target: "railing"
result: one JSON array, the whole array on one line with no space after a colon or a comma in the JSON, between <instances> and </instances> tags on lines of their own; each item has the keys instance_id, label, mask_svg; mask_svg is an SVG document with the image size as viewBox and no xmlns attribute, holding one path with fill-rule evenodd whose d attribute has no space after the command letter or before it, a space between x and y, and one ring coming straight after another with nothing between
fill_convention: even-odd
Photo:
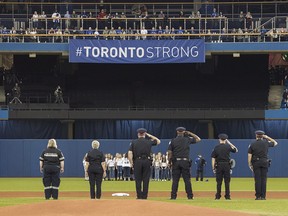
<instances>
[{"instance_id":1,"label":"railing","mask_svg":"<svg viewBox=\"0 0 288 216\"><path fill-rule=\"evenodd\" d=\"M94 28L99 27L99 22L111 21L108 27L110 28L114 23L119 21L119 18L125 17L126 29L129 21L136 22L135 29L142 26L137 24L145 17L152 21L154 26L159 20L159 14L161 10L166 18L162 21L167 21L170 28L172 24L171 21L176 21L177 18L184 20L182 28L186 29L186 23L195 21L196 28L207 30L211 26L204 26L215 19L211 15L214 7L217 13L216 19L224 19L222 27L228 28L225 19L231 22L238 22L241 10L245 16L248 11L253 15L251 19L252 29L262 24L264 20L280 16L287 17L288 5L286 1L256 2L211 2L206 1L201 3L197 2L157 3L127 3L123 2L119 3L99 3L71 2L71 0L67 0L61 3L57 2L43 2L39 3L33 2L13 2L0 2L0 13L1 25L10 29L13 25L16 29L23 28L33 28L33 13L36 11L43 23L42 27L48 30L50 26L51 17L54 12L58 12L61 17L61 29L64 29L65 25L69 21L76 22L75 28L85 27L85 21L94 23ZM102 8L106 15L104 20L97 19ZM66 11L69 12L70 18L65 20ZM245 21L243 28L250 28ZM45 18L44 20L41 18L44 12ZM179 18L180 11L184 12ZM203 21L201 26L199 20ZM198 19L200 14L202 19ZM286 20L286 29L288 25ZM217 26L220 30L220 25Z\"/></svg>"},{"instance_id":2,"label":"railing","mask_svg":"<svg viewBox=\"0 0 288 216\"><path fill-rule=\"evenodd\" d=\"M0 34L0 42L15 43L22 43L26 42L39 43L69 43L69 39L86 39L109 40L164 40L168 39L172 40L176 40L183 39L181 40L199 39L203 39L207 42L217 43L228 42L281 42L288 41L288 32L281 33L281 32L270 30L269 32L265 32L264 34L260 32L251 33L247 32L241 33L198 33L187 33L179 34L175 33L167 34L143 34L139 33L127 34L101 34L97 35L93 34L82 34L84 33L74 34L70 33L66 34L59 34L55 33L51 34L40 34L36 33L30 34L31 33L19 34Z\"/></svg>"}]
</instances>

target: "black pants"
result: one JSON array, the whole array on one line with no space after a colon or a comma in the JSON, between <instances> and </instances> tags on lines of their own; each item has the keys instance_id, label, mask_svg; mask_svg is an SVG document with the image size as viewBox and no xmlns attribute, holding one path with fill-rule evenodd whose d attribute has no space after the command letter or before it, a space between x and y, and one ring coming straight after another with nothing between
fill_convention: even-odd
<instances>
[{"instance_id":1,"label":"black pants","mask_svg":"<svg viewBox=\"0 0 288 216\"><path fill-rule=\"evenodd\" d=\"M134 163L134 171L135 183L136 187L137 199L147 199L148 195L149 185L151 169L150 170L151 165L151 161L148 159L136 159Z\"/></svg>"},{"instance_id":2,"label":"black pants","mask_svg":"<svg viewBox=\"0 0 288 216\"><path fill-rule=\"evenodd\" d=\"M51 165L45 165L43 168L43 181L45 198L48 199L52 198L51 197L51 195L53 199L58 199L58 194L60 182L60 168L59 166Z\"/></svg>"},{"instance_id":3,"label":"black pants","mask_svg":"<svg viewBox=\"0 0 288 216\"><path fill-rule=\"evenodd\" d=\"M199 181L199 177L200 177L200 181L203 181L203 169L197 169L196 174L196 181Z\"/></svg>"},{"instance_id":4,"label":"black pants","mask_svg":"<svg viewBox=\"0 0 288 216\"><path fill-rule=\"evenodd\" d=\"M215 197L216 199L220 199L221 195L221 192L222 182L224 178L225 188L225 198L228 199L230 198L230 182L231 178L230 173L230 163L228 162L219 162L218 164L217 162L216 177L217 187L217 191Z\"/></svg>"},{"instance_id":5,"label":"black pants","mask_svg":"<svg viewBox=\"0 0 288 216\"><path fill-rule=\"evenodd\" d=\"M89 180L90 188L90 195L91 199L100 199L101 197L102 190L101 189L103 177L103 169L101 165L97 166L89 166L88 171ZM95 184L96 186L96 192L95 189Z\"/></svg>"},{"instance_id":6,"label":"black pants","mask_svg":"<svg viewBox=\"0 0 288 216\"><path fill-rule=\"evenodd\" d=\"M193 198L192 186L191 182L190 167L190 162L186 160L179 160L181 161L177 161L173 162L172 169L172 185L171 198L176 200L177 196L179 182L181 175L182 175L185 185L185 189L187 196L188 200L189 199Z\"/></svg>"},{"instance_id":7,"label":"black pants","mask_svg":"<svg viewBox=\"0 0 288 216\"><path fill-rule=\"evenodd\" d=\"M261 161L253 163L253 167L255 186L255 194L256 198L266 198L267 177L268 169L268 165L266 159L265 161Z\"/></svg>"}]
</instances>

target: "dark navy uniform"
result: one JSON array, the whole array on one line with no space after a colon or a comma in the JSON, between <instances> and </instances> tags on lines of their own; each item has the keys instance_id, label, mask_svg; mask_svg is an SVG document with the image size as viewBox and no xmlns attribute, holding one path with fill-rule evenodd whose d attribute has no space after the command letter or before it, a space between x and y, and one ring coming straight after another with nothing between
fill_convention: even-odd
<instances>
[{"instance_id":1,"label":"dark navy uniform","mask_svg":"<svg viewBox=\"0 0 288 216\"><path fill-rule=\"evenodd\" d=\"M103 153L97 149L93 149L87 153L86 161L89 162L88 171L90 187L90 195L91 199L100 199L101 197L101 188L103 177L104 170L101 164L105 162L105 157ZM96 184L96 194L95 191L95 182Z\"/></svg>"},{"instance_id":2,"label":"dark navy uniform","mask_svg":"<svg viewBox=\"0 0 288 216\"><path fill-rule=\"evenodd\" d=\"M201 182L202 180L203 182L204 168L206 164L206 160L201 156L203 155L198 155L198 156L195 161L196 167L196 181L199 181L199 177Z\"/></svg>"},{"instance_id":3,"label":"dark navy uniform","mask_svg":"<svg viewBox=\"0 0 288 216\"><path fill-rule=\"evenodd\" d=\"M256 134L256 141L252 142L249 147L248 150L248 161L250 161L250 167L253 171L254 173L255 187L255 192L256 200L265 200L266 198L266 194L267 176L269 164L268 159L268 151L269 147L273 147L277 145L277 142L271 138L265 135L265 137L263 140L264 132L265 131L259 131L259 130L255 132Z\"/></svg>"},{"instance_id":4,"label":"dark navy uniform","mask_svg":"<svg viewBox=\"0 0 288 216\"><path fill-rule=\"evenodd\" d=\"M133 140L130 145L128 155L132 153L133 157L133 160L131 164L134 164L134 175L136 187L137 199L147 199L148 195L149 185L150 176L151 172L151 167L152 163L151 152L152 146L154 146L160 143L159 139L149 134L149 137L153 139L148 139L145 137L147 130L143 128L141 128L137 130L138 134L138 139ZM130 156L129 155L129 160L131 160Z\"/></svg>"},{"instance_id":5,"label":"dark navy uniform","mask_svg":"<svg viewBox=\"0 0 288 216\"><path fill-rule=\"evenodd\" d=\"M189 158L190 144L194 144L200 140L200 138L194 134L188 131L183 127L179 127L176 129L177 133L177 137L171 140L168 147L168 158L170 167L172 163L172 182L171 199L176 199L178 190L179 181L182 174L185 185L185 189L188 199L193 199L193 196L190 171L191 163ZM186 130L186 135L184 134ZM193 135L191 136L188 135Z\"/></svg>"},{"instance_id":6,"label":"dark navy uniform","mask_svg":"<svg viewBox=\"0 0 288 216\"><path fill-rule=\"evenodd\" d=\"M64 158L63 154L61 150L57 149L57 144L56 147L49 147L43 151L39 159L40 159L40 164L44 165L39 169L43 169L43 181L45 197L46 199L50 199L52 195L53 200L54 199L58 199L58 194L60 182L60 162L64 163ZM51 140L54 140L56 144L56 141L53 139ZM62 169L64 169L63 166Z\"/></svg>"},{"instance_id":7,"label":"dark navy uniform","mask_svg":"<svg viewBox=\"0 0 288 216\"><path fill-rule=\"evenodd\" d=\"M230 164L230 152L234 153L238 151L236 147L226 139L229 137L225 134L219 134L220 144L216 145L212 152L211 156L212 158L212 167L215 174L216 172L217 191L215 195L215 199L217 200L221 198L221 190L223 178L224 178L225 188L225 199L229 200L231 199L230 194L230 182L231 178L230 169L231 169Z\"/></svg>"}]
</instances>

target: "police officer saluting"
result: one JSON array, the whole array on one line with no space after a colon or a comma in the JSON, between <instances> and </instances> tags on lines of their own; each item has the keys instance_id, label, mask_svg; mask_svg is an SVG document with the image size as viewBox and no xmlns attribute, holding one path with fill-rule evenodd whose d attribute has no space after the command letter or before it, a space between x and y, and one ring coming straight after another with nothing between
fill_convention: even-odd
<instances>
[{"instance_id":1,"label":"police officer saluting","mask_svg":"<svg viewBox=\"0 0 288 216\"><path fill-rule=\"evenodd\" d=\"M63 173L64 171L64 158L63 154L61 150L57 149L57 143L55 139L51 139L48 141L47 148L42 153L39 159L40 161L40 172L43 173L43 177L44 191L45 197L47 200L51 198L51 195L53 199L58 199L58 192L60 184L60 172Z\"/></svg>"},{"instance_id":2,"label":"police officer saluting","mask_svg":"<svg viewBox=\"0 0 288 216\"><path fill-rule=\"evenodd\" d=\"M151 155L151 150L152 146L156 146L156 145L160 144L160 140L156 137L150 134L148 134L146 129L144 128L138 128L137 133L138 139L132 140L132 141L129 148L128 154L128 158L131 164L131 166L134 170L135 183L136 187L137 199L147 199L148 195L150 175L151 171L150 166L151 168L151 163L152 159L150 155Z\"/></svg>"},{"instance_id":3,"label":"police officer saluting","mask_svg":"<svg viewBox=\"0 0 288 216\"><path fill-rule=\"evenodd\" d=\"M255 131L256 137L256 141L252 142L249 146L248 151L248 165L250 169L254 172L255 190L256 201L257 200L266 200L266 196L267 176L269 164L268 157L268 151L269 147L273 147L277 145L278 143L273 139L265 134L265 132L260 130L256 130L258 131Z\"/></svg>"},{"instance_id":4,"label":"police officer saluting","mask_svg":"<svg viewBox=\"0 0 288 216\"><path fill-rule=\"evenodd\" d=\"M230 194L230 182L231 178L230 171L230 152L234 153L238 152L238 150L228 139L228 135L226 134L220 134L218 135L219 139L219 144L215 146L213 150L211 155L212 159L212 168L214 173L216 173L217 191L215 195L215 200L219 200L221 197L221 188L223 179L224 177L225 189L225 197L226 201L231 199Z\"/></svg>"},{"instance_id":5,"label":"police officer saluting","mask_svg":"<svg viewBox=\"0 0 288 216\"><path fill-rule=\"evenodd\" d=\"M89 163L88 168L88 172L90 188L90 195L91 199L100 199L101 197L101 189L102 181L106 176L106 167L105 158L104 154L100 151L99 150L100 145L99 141L93 139L92 144L92 150L88 152L85 160ZM96 184L96 194L95 191L95 182Z\"/></svg>"},{"instance_id":6,"label":"police officer saluting","mask_svg":"<svg viewBox=\"0 0 288 216\"><path fill-rule=\"evenodd\" d=\"M194 199L193 195L192 188L190 172L191 162L189 158L190 144L194 144L202 140L198 136L190 131L186 131L186 128L182 127L176 127L177 137L172 139L169 144L168 149L168 156L169 166L172 166L172 188L170 200L176 200L177 196L179 181L182 174L185 185L186 194L188 199Z\"/></svg>"}]
</instances>

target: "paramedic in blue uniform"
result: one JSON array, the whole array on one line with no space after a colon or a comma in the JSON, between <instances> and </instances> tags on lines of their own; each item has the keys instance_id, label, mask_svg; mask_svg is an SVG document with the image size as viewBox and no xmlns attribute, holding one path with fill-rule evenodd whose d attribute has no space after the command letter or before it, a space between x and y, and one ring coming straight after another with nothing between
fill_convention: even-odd
<instances>
[{"instance_id":1,"label":"paramedic in blue uniform","mask_svg":"<svg viewBox=\"0 0 288 216\"><path fill-rule=\"evenodd\" d=\"M90 195L91 199L100 199L101 197L101 189L102 181L106 176L106 167L105 158L104 154L100 151L99 150L100 145L99 141L93 139L92 144L92 150L88 152L85 160L89 163L88 168L88 172L90 188ZM96 193L95 190L95 183L96 185Z\"/></svg>"},{"instance_id":2,"label":"paramedic in blue uniform","mask_svg":"<svg viewBox=\"0 0 288 216\"><path fill-rule=\"evenodd\" d=\"M42 153L39 159L40 161L40 172L43 173L43 181L45 198L48 200L52 197L54 199L58 199L58 194L60 183L60 173L64 173L64 156L60 149L57 148L57 143L55 139L51 139L48 141L47 148Z\"/></svg>"},{"instance_id":3,"label":"paramedic in blue uniform","mask_svg":"<svg viewBox=\"0 0 288 216\"><path fill-rule=\"evenodd\" d=\"M219 134L218 136L219 140L219 144L215 146L213 150L211 155L212 159L212 167L213 171L216 175L217 189L217 191L215 195L215 200L219 200L221 197L221 192L222 182L224 178L225 188L225 197L226 201L231 199L230 192L230 183L231 179L230 168L231 170L230 163L230 152L234 153L238 152L238 151L237 147L232 144L228 139L228 135L226 134Z\"/></svg>"},{"instance_id":4,"label":"paramedic in blue uniform","mask_svg":"<svg viewBox=\"0 0 288 216\"><path fill-rule=\"evenodd\" d=\"M138 128L137 133L138 139L133 140L131 141L128 153L128 158L134 170L134 174L135 182L136 187L137 199L147 199L148 195L150 175L151 171L152 160L151 155L152 146L156 146L156 145L160 144L160 140L156 137L150 134L148 134L146 129L144 128Z\"/></svg>"},{"instance_id":5,"label":"paramedic in blue uniform","mask_svg":"<svg viewBox=\"0 0 288 216\"><path fill-rule=\"evenodd\" d=\"M172 167L172 188L171 195L170 199L175 200L177 197L178 187L180 178L182 175L185 185L185 189L188 199L192 199L194 198L192 190L191 177L190 172L191 162L189 157L190 149L190 144L194 144L202 140L198 136L190 131L186 131L186 128L182 127L177 127L176 130L177 134L176 138L173 138L170 142L168 148L168 155L169 167L173 166Z\"/></svg>"},{"instance_id":6,"label":"paramedic in blue uniform","mask_svg":"<svg viewBox=\"0 0 288 216\"><path fill-rule=\"evenodd\" d=\"M277 145L278 143L272 138L266 135L265 136L265 132L261 130L257 130L256 132L255 130L256 140L249 145L248 152L248 165L252 172L254 172L255 190L256 201L257 200L266 200L266 196L267 176L269 164L268 157L268 151L269 147L273 147Z\"/></svg>"}]
</instances>

